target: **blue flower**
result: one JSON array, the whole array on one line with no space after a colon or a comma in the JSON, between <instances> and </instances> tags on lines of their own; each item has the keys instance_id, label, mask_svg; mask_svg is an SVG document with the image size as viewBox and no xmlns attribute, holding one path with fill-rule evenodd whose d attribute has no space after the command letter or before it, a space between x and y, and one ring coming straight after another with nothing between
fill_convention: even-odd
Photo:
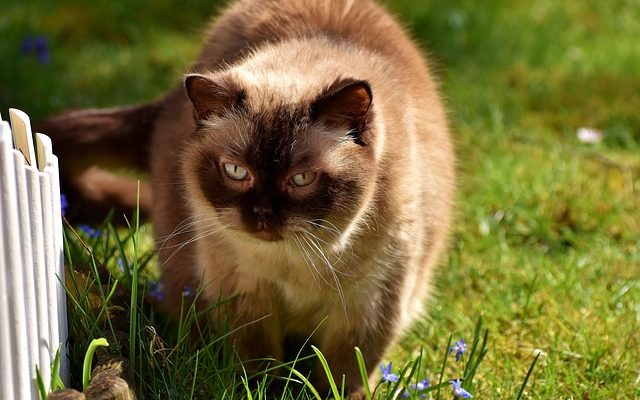
<instances>
[{"instance_id":1,"label":"blue flower","mask_svg":"<svg viewBox=\"0 0 640 400\"><path fill-rule=\"evenodd\" d=\"M123 259L122 258L118 258L117 261L118 270L122 273L126 272L125 271L125 263Z\"/></svg>"},{"instance_id":2,"label":"blue flower","mask_svg":"<svg viewBox=\"0 0 640 400\"><path fill-rule=\"evenodd\" d=\"M67 210L69 206L68 200L65 194L61 193L60 196L60 198L61 212L63 216L65 215Z\"/></svg>"},{"instance_id":3,"label":"blue flower","mask_svg":"<svg viewBox=\"0 0 640 400\"><path fill-rule=\"evenodd\" d=\"M44 36L40 36L35 39L35 52L39 62L42 64L47 64L49 61L49 52L48 41Z\"/></svg>"},{"instance_id":4,"label":"blue flower","mask_svg":"<svg viewBox=\"0 0 640 400\"><path fill-rule=\"evenodd\" d=\"M86 224L80 224L78 227L87 234L88 237L92 239L100 237L102 234L102 232L93 228Z\"/></svg>"},{"instance_id":5,"label":"blue flower","mask_svg":"<svg viewBox=\"0 0 640 400\"><path fill-rule=\"evenodd\" d=\"M455 357L456 361L459 361L462 356L466 351L467 350L467 346L463 338L459 339L461 340L455 342L454 346L451 347L449 352L450 354L454 352L455 352Z\"/></svg>"},{"instance_id":6,"label":"blue flower","mask_svg":"<svg viewBox=\"0 0 640 400\"><path fill-rule=\"evenodd\" d=\"M47 64L49 61L49 48L47 39L43 36L28 36L23 39L21 47L21 51L23 55L28 56L35 55L41 64Z\"/></svg>"},{"instance_id":7,"label":"blue flower","mask_svg":"<svg viewBox=\"0 0 640 400\"><path fill-rule=\"evenodd\" d=\"M417 391L421 391L427 389L430 385L429 379L425 379L417 383L416 387L415 387Z\"/></svg>"},{"instance_id":8,"label":"blue flower","mask_svg":"<svg viewBox=\"0 0 640 400\"><path fill-rule=\"evenodd\" d=\"M382 381L385 382L397 382L399 379L398 375L394 374L391 373L392 363L390 362L386 365L382 364L381 362L380 367L382 374Z\"/></svg>"},{"instance_id":9,"label":"blue flower","mask_svg":"<svg viewBox=\"0 0 640 400\"><path fill-rule=\"evenodd\" d=\"M152 284L151 285L149 289L148 296L160 302L164 300L165 296L164 287L162 283L160 282L156 282Z\"/></svg>"},{"instance_id":10,"label":"blue flower","mask_svg":"<svg viewBox=\"0 0 640 400\"><path fill-rule=\"evenodd\" d=\"M459 378L454 381L449 381L452 385L453 390L453 394L455 398L471 398L474 396L473 395L461 387L461 383Z\"/></svg>"},{"instance_id":11,"label":"blue flower","mask_svg":"<svg viewBox=\"0 0 640 400\"><path fill-rule=\"evenodd\" d=\"M184 297L188 297L190 298L195 296L195 292L191 287L187 286L186 285L183 289L182 294Z\"/></svg>"},{"instance_id":12,"label":"blue flower","mask_svg":"<svg viewBox=\"0 0 640 400\"><path fill-rule=\"evenodd\" d=\"M423 390L427 389L430 385L429 379L425 379L415 384L416 385L412 384L408 387L413 391L416 392L424 391ZM402 397L406 398L410 396L409 390L405 390ZM425 398L426 394L424 393L420 395L421 398Z\"/></svg>"},{"instance_id":13,"label":"blue flower","mask_svg":"<svg viewBox=\"0 0 640 400\"><path fill-rule=\"evenodd\" d=\"M35 40L33 36L29 35L22 40L21 49L21 53L24 55L30 55L34 52L35 48Z\"/></svg>"}]
</instances>

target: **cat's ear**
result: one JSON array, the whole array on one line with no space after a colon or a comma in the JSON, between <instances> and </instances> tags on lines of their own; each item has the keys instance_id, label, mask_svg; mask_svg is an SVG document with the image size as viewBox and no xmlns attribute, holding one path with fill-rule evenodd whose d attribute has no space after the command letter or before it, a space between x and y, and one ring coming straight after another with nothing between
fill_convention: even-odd
<instances>
[{"instance_id":1,"label":"cat's ear","mask_svg":"<svg viewBox=\"0 0 640 400\"><path fill-rule=\"evenodd\" d=\"M185 77L185 87L187 94L193 105L197 120L203 120L213 116L223 116L235 109L241 107L244 96L244 91L237 84L227 77L210 77L199 74L190 74Z\"/></svg>"},{"instance_id":2,"label":"cat's ear","mask_svg":"<svg viewBox=\"0 0 640 400\"><path fill-rule=\"evenodd\" d=\"M366 81L350 79L343 79L335 82L325 90L313 104L311 108L313 120L321 120L331 126L342 127L347 127L353 130L361 131L366 124L370 112L370 108L372 101L372 95L370 87Z\"/></svg>"}]
</instances>

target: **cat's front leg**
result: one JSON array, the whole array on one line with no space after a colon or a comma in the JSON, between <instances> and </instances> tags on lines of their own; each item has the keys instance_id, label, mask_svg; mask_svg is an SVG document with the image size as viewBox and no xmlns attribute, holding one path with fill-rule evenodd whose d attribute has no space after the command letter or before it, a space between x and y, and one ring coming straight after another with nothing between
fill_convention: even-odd
<instances>
[{"instance_id":1,"label":"cat's front leg","mask_svg":"<svg viewBox=\"0 0 640 400\"><path fill-rule=\"evenodd\" d=\"M356 346L360 348L367 368L366 375L371 378L386 351L395 338L395 331L392 319L388 319L383 312L378 314L370 310L366 313L366 317L347 322L343 313L337 318L330 318L322 334L320 342L320 349L328 362L334 378L339 388L343 375L345 380L345 386L348 390L350 399L357 399L364 398L364 387L354 349ZM315 383L318 389L326 393L330 390L326 375L320 365L315 370Z\"/></svg>"},{"instance_id":2,"label":"cat's front leg","mask_svg":"<svg viewBox=\"0 0 640 400\"><path fill-rule=\"evenodd\" d=\"M227 306L223 306L218 318L230 321L230 338L234 348L247 371L260 372L270 363L268 359L283 360L283 344L284 336L281 329L277 312L271 290L267 284L258 282L240 282L237 293Z\"/></svg>"}]
</instances>

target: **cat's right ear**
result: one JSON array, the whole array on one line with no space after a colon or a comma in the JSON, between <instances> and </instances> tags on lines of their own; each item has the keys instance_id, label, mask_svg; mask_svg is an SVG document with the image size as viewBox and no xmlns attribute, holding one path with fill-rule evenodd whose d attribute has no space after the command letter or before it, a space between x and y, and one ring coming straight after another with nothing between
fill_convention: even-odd
<instances>
[{"instance_id":1,"label":"cat's right ear","mask_svg":"<svg viewBox=\"0 0 640 400\"><path fill-rule=\"evenodd\" d=\"M193 105L195 114L197 120L204 120L208 118L216 116L221 117L241 107L245 92L232 81L226 77L214 78L199 74L190 74L185 77L185 87L187 94Z\"/></svg>"}]
</instances>

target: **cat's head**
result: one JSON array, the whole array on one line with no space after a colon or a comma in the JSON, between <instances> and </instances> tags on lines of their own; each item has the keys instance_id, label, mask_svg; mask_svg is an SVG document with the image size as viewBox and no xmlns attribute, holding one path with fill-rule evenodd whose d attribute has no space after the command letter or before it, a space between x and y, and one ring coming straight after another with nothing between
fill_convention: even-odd
<instances>
[{"instance_id":1,"label":"cat's head","mask_svg":"<svg viewBox=\"0 0 640 400\"><path fill-rule=\"evenodd\" d=\"M371 187L376 178L372 143L375 139L371 88L366 81L351 79L338 79L304 96L308 100L293 100L266 88L247 84L228 74L207 75L191 74L185 78L185 88L193 106L197 128L186 147L184 155L183 172L187 185L187 195L197 203L200 210L212 211L220 223L232 231L242 231L262 240L275 241L302 231L320 233L326 240L339 239L339 234L349 227L371 197Z\"/></svg>"}]
</instances>

